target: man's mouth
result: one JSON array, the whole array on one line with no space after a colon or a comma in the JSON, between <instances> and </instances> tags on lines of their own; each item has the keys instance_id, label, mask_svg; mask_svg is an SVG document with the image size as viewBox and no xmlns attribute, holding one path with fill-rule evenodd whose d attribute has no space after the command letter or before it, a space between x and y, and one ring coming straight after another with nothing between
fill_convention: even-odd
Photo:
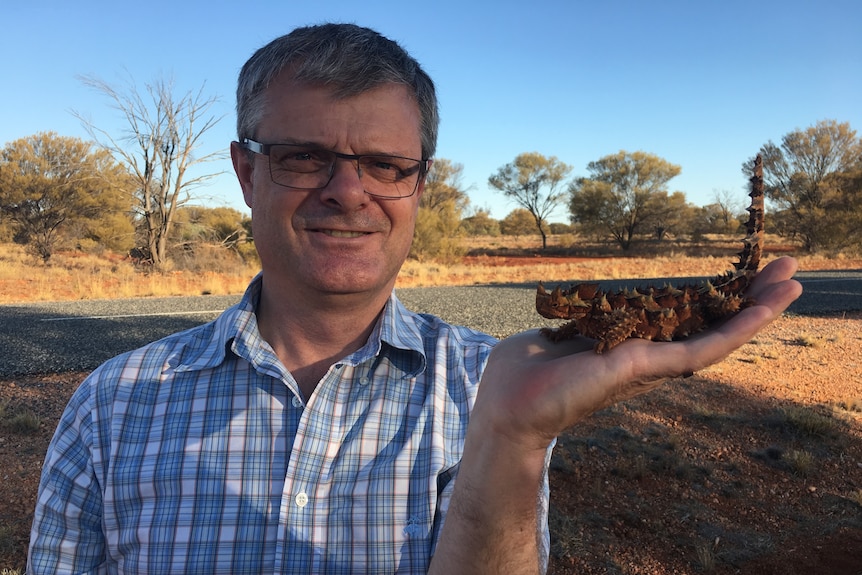
<instances>
[{"instance_id":1,"label":"man's mouth","mask_svg":"<svg viewBox=\"0 0 862 575\"><path fill-rule=\"evenodd\" d=\"M359 237L365 235L365 232L351 231L341 230L325 229L321 229L320 232L331 237L340 238L354 238Z\"/></svg>"}]
</instances>

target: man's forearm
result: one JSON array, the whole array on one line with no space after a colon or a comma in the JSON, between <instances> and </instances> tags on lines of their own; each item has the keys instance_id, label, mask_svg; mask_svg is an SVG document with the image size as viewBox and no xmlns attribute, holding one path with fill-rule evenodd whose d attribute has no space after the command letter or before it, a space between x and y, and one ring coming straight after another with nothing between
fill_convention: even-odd
<instances>
[{"instance_id":1,"label":"man's forearm","mask_svg":"<svg viewBox=\"0 0 862 575\"><path fill-rule=\"evenodd\" d=\"M442 575L521 574L535 574L540 571L539 540L543 534L544 514L540 512L540 495L545 472L546 451L518 452L504 441L495 441L492 434L476 433L468 436L462 461L440 539L429 573Z\"/></svg>"}]
</instances>

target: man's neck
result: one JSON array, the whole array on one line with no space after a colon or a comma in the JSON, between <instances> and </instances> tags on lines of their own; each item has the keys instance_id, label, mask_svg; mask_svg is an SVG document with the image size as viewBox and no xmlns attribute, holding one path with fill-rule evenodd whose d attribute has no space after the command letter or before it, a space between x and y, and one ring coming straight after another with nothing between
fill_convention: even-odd
<instances>
[{"instance_id":1,"label":"man's neck","mask_svg":"<svg viewBox=\"0 0 862 575\"><path fill-rule=\"evenodd\" d=\"M257 311L257 319L261 335L271 346L280 360L291 373L298 384L303 395L307 399L333 363L361 348L366 342L392 290L370 296L355 294L341 294L305 299L313 304L300 303L301 299L278 297L278 290L268 290L265 278Z\"/></svg>"}]
</instances>

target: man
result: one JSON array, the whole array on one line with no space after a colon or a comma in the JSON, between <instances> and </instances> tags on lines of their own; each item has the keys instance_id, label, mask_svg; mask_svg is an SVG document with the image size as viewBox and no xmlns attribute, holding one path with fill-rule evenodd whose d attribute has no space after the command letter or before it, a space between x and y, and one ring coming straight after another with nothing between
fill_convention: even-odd
<instances>
[{"instance_id":1,"label":"man","mask_svg":"<svg viewBox=\"0 0 862 575\"><path fill-rule=\"evenodd\" d=\"M626 342L607 354L595 355L586 340L552 344L533 331L497 343L490 337L405 310L393 293L397 273L409 250L419 201L436 142L437 106L432 81L400 47L372 31L351 25L325 25L299 29L259 50L243 67L237 92L238 140L230 146L233 164L252 217L262 268L241 302L213 323L173 336L105 363L80 386L63 416L46 458L33 528L28 573L537 573L547 565L547 466L550 446L560 432L599 408L649 390L664 378L704 368L746 342L799 295L792 259L780 260L764 269L751 288L758 303L710 333L679 343Z\"/></svg>"}]
</instances>

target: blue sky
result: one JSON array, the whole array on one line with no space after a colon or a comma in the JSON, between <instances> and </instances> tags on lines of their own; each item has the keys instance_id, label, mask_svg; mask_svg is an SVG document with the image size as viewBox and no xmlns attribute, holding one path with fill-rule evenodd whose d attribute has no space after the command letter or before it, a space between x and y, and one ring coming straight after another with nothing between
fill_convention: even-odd
<instances>
[{"instance_id":1,"label":"blue sky","mask_svg":"<svg viewBox=\"0 0 862 575\"><path fill-rule=\"evenodd\" d=\"M141 87L161 77L173 78L177 95L205 86L206 93L221 98L215 113L226 116L208 136L202 152L226 149L234 134L233 96L237 71L256 48L297 26L330 21L353 22L371 27L402 44L423 65L438 85L442 120L437 155L464 165L464 179L473 205L502 218L516 206L487 185L488 177L523 151L555 156L573 167L572 176L585 176L587 163L620 150L650 152L682 167L682 174L669 182L670 191L685 191L689 201L700 206L712 202L716 191L745 192L740 165L770 139L777 143L788 132L832 118L862 131L862 3L855 0L682 2L610 1L478 2L440 0L433 2L278 1L242 3L150 0L142 2L44 0L12 3L2 9L3 86L0 90L0 145L48 129L65 136L88 137L72 109L90 118L97 126L116 133L126 128L103 96L82 85L77 76L89 74L121 87L131 78ZM246 211L228 161L208 167L229 172L199 192L209 205L228 205ZM552 221L567 221L566 209L560 209Z\"/></svg>"}]
</instances>

